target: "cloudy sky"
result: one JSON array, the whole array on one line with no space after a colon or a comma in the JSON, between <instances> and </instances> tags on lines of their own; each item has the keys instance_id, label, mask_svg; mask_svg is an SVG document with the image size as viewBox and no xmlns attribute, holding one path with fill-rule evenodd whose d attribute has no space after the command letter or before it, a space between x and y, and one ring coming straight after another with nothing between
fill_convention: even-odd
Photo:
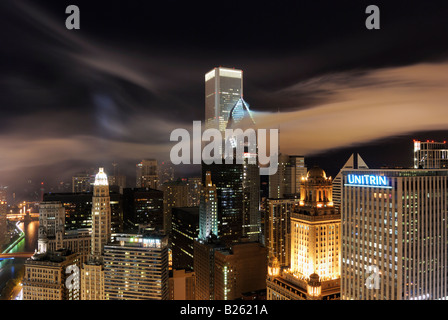
<instances>
[{"instance_id":1,"label":"cloudy sky","mask_svg":"<svg viewBox=\"0 0 448 320\"><path fill-rule=\"evenodd\" d=\"M1 0L0 9L0 185L9 185L18 189L29 179L51 183L65 179L78 171L118 162L123 173L133 180L134 164L145 158L168 159L170 147L169 134L175 128L189 128L194 120L204 120L204 74L217 65L244 69L244 97L251 107L260 126L279 126L281 152L307 155L310 164L318 163L333 173L341 166L352 152L360 152L370 166L392 165L411 166L412 138L446 140L448 123L448 6L442 2L404 1L373 2L361 1L237 1L216 2L172 1L73 1ZM72 3L78 5L81 12L81 30L65 29L65 8ZM366 8L371 3L380 7L381 30L366 30ZM194 174L197 168L183 168L180 174Z\"/></svg>"}]
</instances>

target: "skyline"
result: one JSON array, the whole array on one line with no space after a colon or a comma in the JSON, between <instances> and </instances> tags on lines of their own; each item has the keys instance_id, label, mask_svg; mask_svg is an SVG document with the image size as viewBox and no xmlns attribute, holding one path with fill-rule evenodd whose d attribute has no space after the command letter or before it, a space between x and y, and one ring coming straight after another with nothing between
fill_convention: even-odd
<instances>
[{"instance_id":1,"label":"skyline","mask_svg":"<svg viewBox=\"0 0 448 320\"><path fill-rule=\"evenodd\" d=\"M167 159L170 147L169 134L174 128L188 128L193 120L204 120L204 74L219 65L242 69L244 73L244 99L249 103L257 122L280 125L280 152L307 156L307 165L318 164L335 175L352 152L359 152L370 166L411 166L412 139L446 141L444 103L448 94L444 92L448 65L445 59L448 46L445 42L448 31L443 22L448 8L430 4L399 2L393 4L377 3L381 11L381 30L368 31L364 26L366 2L329 4L291 3L281 5L264 2L239 5L238 10L248 23L233 25L226 12L216 12L214 28L202 28L209 11L199 4L177 4L171 11L165 3L155 5L110 3L106 6L79 1L82 23L80 31L67 31L64 26L66 2L4 1L2 5L1 34L7 45L1 47L2 84L0 130L0 185L21 186L30 178L37 181L59 181L87 168L110 165L115 160L128 176L133 176L136 163L145 158ZM180 173L187 175L198 174L198 168L190 167ZM405 151L410 155L408 164L399 158ZM360 117L377 120L371 124L356 120ZM177 23L162 23L168 17ZM221 45L224 37L229 45Z\"/></svg>"}]
</instances>

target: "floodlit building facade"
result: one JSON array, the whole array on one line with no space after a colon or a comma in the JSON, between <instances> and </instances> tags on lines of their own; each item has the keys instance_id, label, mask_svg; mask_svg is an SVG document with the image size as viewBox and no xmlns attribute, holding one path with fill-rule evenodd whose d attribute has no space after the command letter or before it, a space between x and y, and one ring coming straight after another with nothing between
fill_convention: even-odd
<instances>
[{"instance_id":1,"label":"floodlit building facade","mask_svg":"<svg viewBox=\"0 0 448 320\"><path fill-rule=\"evenodd\" d=\"M342 195L342 239L341 298L348 300L429 300L446 299L448 295L447 286L447 250L448 170L402 169L387 169L353 170L347 169L342 171L344 185Z\"/></svg>"}]
</instances>

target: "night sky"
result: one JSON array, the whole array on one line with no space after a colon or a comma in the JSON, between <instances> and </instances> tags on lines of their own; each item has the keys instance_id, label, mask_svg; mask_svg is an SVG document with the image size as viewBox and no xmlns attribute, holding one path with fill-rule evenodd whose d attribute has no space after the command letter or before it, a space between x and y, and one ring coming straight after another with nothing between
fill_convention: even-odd
<instances>
[{"instance_id":1,"label":"night sky","mask_svg":"<svg viewBox=\"0 0 448 320\"><path fill-rule=\"evenodd\" d=\"M370 167L412 165L412 139L448 140L448 3L433 1L215 1L73 1L1 0L0 6L0 185L8 185L19 193L28 180L44 181L48 186L70 178L73 173L100 166L110 168L113 161L119 162L121 172L129 176L128 183L134 182L135 164L145 158L168 160L170 147L169 136L174 128L189 128L194 120L204 120L204 74L216 66L232 67L244 70L244 99L249 103L259 126L280 126L280 146L283 153L306 155L308 165L319 164L333 176L353 152L359 152ZM79 6L81 13L81 30L65 29L65 8L72 4ZM373 3L380 8L381 30L367 30L365 7ZM178 169L180 175L198 174L198 166Z\"/></svg>"}]
</instances>

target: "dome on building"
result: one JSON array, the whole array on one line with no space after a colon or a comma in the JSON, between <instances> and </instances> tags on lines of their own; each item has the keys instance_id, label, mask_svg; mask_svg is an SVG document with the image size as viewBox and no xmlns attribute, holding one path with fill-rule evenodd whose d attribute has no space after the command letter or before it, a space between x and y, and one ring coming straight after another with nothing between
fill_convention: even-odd
<instances>
[{"instance_id":1,"label":"dome on building","mask_svg":"<svg viewBox=\"0 0 448 320\"><path fill-rule=\"evenodd\" d=\"M324 170L317 166L315 166L309 170L307 174L307 177L310 178L322 178L326 179L326 174Z\"/></svg>"},{"instance_id":2,"label":"dome on building","mask_svg":"<svg viewBox=\"0 0 448 320\"><path fill-rule=\"evenodd\" d=\"M99 171L95 178L94 186L108 186L108 179L106 174L105 173L103 168L99 168Z\"/></svg>"}]
</instances>

